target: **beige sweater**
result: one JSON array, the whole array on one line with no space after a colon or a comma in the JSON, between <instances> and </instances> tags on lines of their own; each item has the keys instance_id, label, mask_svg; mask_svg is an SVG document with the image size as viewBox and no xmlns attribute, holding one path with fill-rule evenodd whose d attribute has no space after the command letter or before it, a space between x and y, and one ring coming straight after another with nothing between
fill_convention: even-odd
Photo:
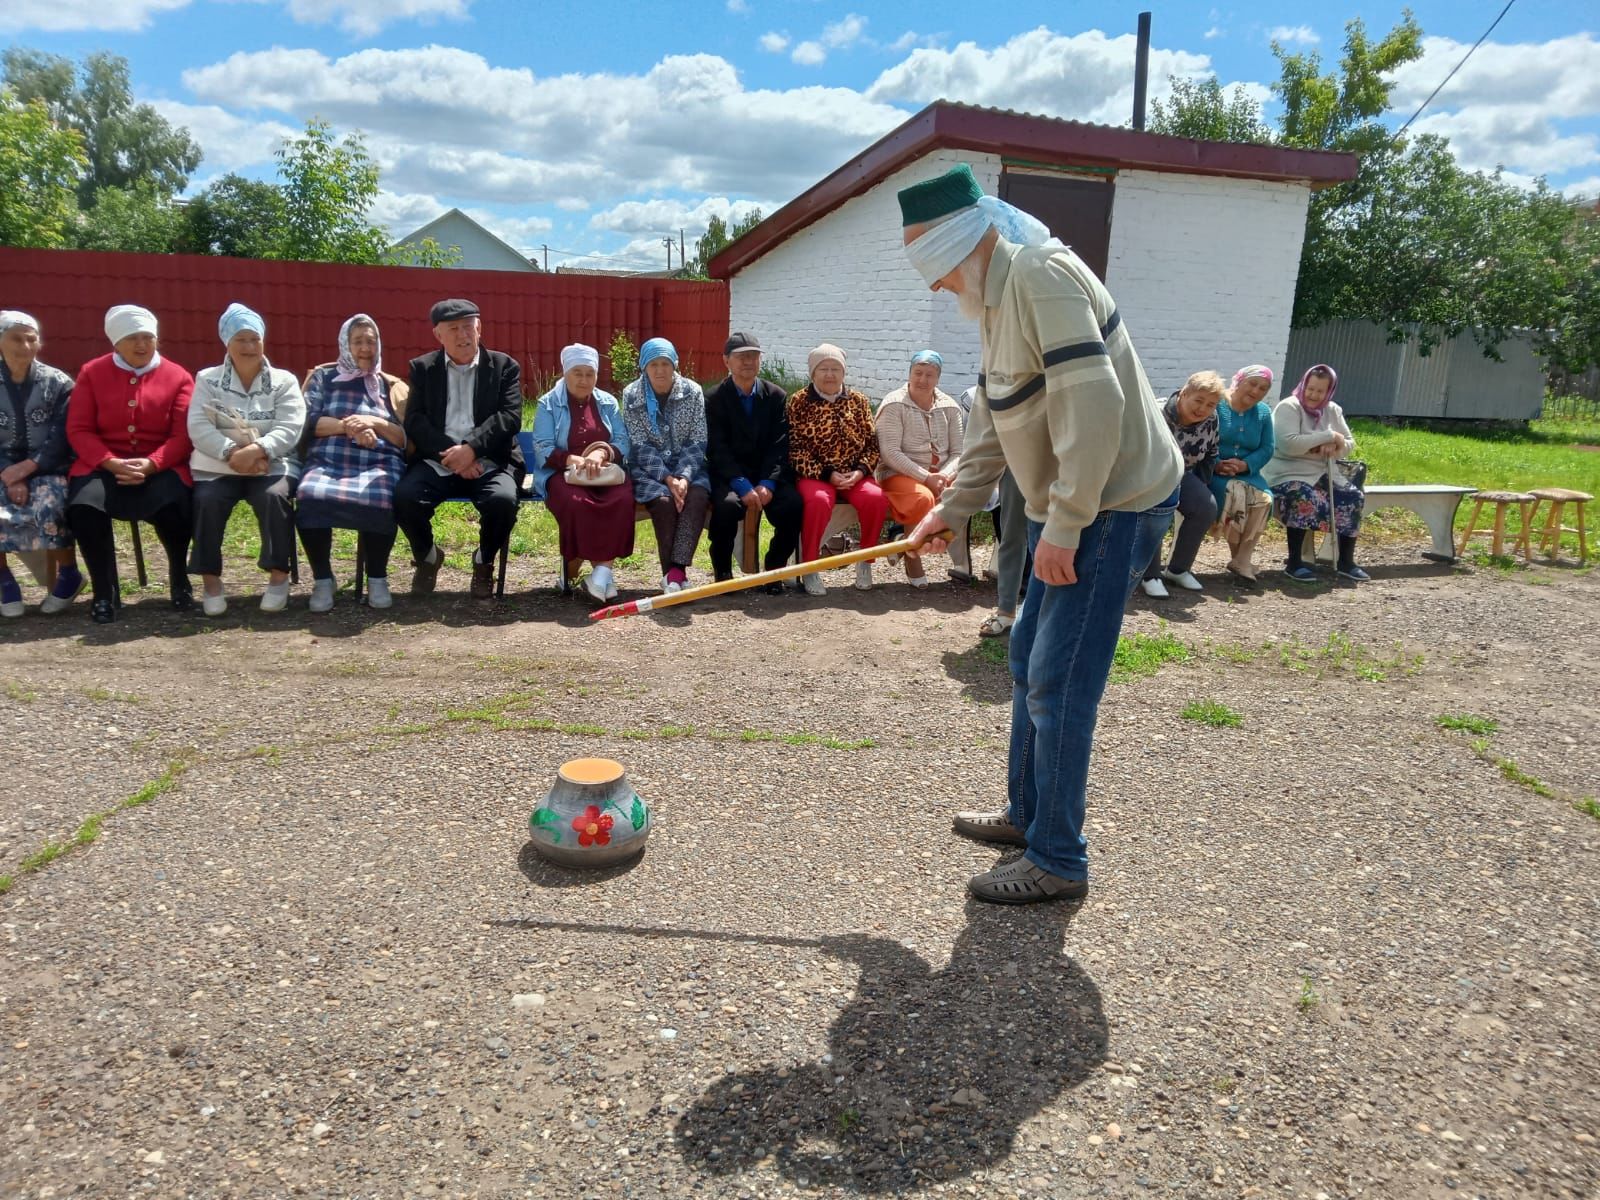
<instances>
[{"instance_id":1,"label":"beige sweater","mask_svg":"<svg viewBox=\"0 0 1600 1200\"><path fill-rule=\"evenodd\" d=\"M963 443L962 410L954 399L936 388L932 408L924 411L910 396L907 387L903 386L886 395L877 412L876 428L881 458L875 477L881 482L893 475L905 475L922 483L935 468L947 479L953 479L959 466Z\"/></svg>"},{"instance_id":2,"label":"beige sweater","mask_svg":"<svg viewBox=\"0 0 1600 1200\"><path fill-rule=\"evenodd\" d=\"M957 530L986 503L999 476L1009 466L1024 500L1027 517L1044 524L1043 538L1059 548L1077 548L1081 532L1103 511L1142 511L1163 502L1179 484L1183 463L1112 297L1091 270L1070 249L1019 246L999 239L987 270L981 328L982 366L959 473L936 510L949 527Z\"/></svg>"},{"instance_id":3,"label":"beige sweater","mask_svg":"<svg viewBox=\"0 0 1600 1200\"><path fill-rule=\"evenodd\" d=\"M1354 440L1341 409L1335 402L1329 401L1318 424L1314 427L1298 400L1292 395L1281 399L1273 410L1275 453L1262 469L1263 478L1272 486L1285 482L1323 483L1327 479L1330 459L1313 453L1314 449L1330 442L1335 433L1343 436L1347 444L1342 456L1347 458L1353 450ZM1348 481L1335 463L1333 470L1336 485L1346 485Z\"/></svg>"}]
</instances>

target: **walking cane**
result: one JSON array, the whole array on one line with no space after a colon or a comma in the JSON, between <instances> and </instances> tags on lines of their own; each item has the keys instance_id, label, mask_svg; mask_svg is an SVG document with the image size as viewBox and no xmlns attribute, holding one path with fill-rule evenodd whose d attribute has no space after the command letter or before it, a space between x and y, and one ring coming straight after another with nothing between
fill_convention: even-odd
<instances>
[{"instance_id":1,"label":"walking cane","mask_svg":"<svg viewBox=\"0 0 1600 1200\"><path fill-rule=\"evenodd\" d=\"M923 544L919 539L906 538L895 541L828 557L669 593L601 608L590 613L590 619L595 621L644 613L780 581L796 578L802 575L829 570L894 554L919 550Z\"/></svg>"}]
</instances>

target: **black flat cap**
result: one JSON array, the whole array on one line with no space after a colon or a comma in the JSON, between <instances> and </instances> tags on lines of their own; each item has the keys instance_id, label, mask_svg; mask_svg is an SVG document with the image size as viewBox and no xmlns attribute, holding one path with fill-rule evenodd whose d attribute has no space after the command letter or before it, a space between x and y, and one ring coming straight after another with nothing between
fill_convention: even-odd
<instances>
[{"instance_id":1,"label":"black flat cap","mask_svg":"<svg viewBox=\"0 0 1600 1200\"><path fill-rule=\"evenodd\" d=\"M761 348L759 342L753 335L743 332L732 332L726 342L724 349L724 355L730 355L736 352L754 350L759 352Z\"/></svg>"},{"instance_id":2,"label":"black flat cap","mask_svg":"<svg viewBox=\"0 0 1600 1200\"><path fill-rule=\"evenodd\" d=\"M445 299L435 303L430 310L430 323L434 325L480 315L480 310L473 302L463 299Z\"/></svg>"}]
</instances>

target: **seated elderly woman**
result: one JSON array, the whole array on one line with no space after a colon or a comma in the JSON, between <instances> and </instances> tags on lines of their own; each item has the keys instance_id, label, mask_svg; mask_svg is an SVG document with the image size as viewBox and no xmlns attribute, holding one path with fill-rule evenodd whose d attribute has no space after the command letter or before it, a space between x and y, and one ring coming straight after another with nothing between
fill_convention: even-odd
<instances>
[{"instance_id":1,"label":"seated elderly woman","mask_svg":"<svg viewBox=\"0 0 1600 1200\"><path fill-rule=\"evenodd\" d=\"M880 461L870 402L863 393L845 387L846 362L844 350L828 343L814 348L807 357L811 383L788 397L789 453L803 505L801 532L801 562L816 561L824 534L837 501L851 503L859 516L862 547L877 546L888 509L886 496L872 476ZM802 575L802 588L812 596L826 593L818 572ZM864 591L872 586L871 562L857 563L855 586Z\"/></svg>"},{"instance_id":2,"label":"seated elderly woman","mask_svg":"<svg viewBox=\"0 0 1600 1200\"><path fill-rule=\"evenodd\" d=\"M1337 575L1359 583L1371 578L1353 559L1364 502L1360 479L1352 478L1337 460L1351 452L1355 443L1341 408L1332 400L1337 388L1337 373L1325 363L1309 367L1290 395L1280 400L1273 410L1275 452L1261 473L1272 489L1276 514L1287 531L1288 553L1285 572L1295 582L1314 582L1317 574L1302 559L1306 531L1333 526L1338 541Z\"/></svg>"},{"instance_id":3,"label":"seated elderly woman","mask_svg":"<svg viewBox=\"0 0 1600 1200\"><path fill-rule=\"evenodd\" d=\"M560 553L571 577L586 559L594 567L582 586L595 600L606 601L617 595L612 566L615 559L631 555L634 545L634 489L622 465L628 460L630 441L621 409L614 397L597 388L599 357L596 348L574 343L561 351L562 379L538 401L533 427L534 456L532 476L536 490L558 522Z\"/></svg>"},{"instance_id":4,"label":"seated elderly woman","mask_svg":"<svg viewBox=\"0 0 1600 1200\"><path fill-rule=\"evenodd\" d=\"M254 510L260 534L258 565L270 578L259 605L264 612L283 612L289 597L294 531L294 483L288 468L305 424L305 404L298 381L290 372L273 367L264 354L265 324L259 314L235 302L219 318L218 332L226 350L222 364L199 372L186 423L194 449L189 463L194 479L195 534L189 570L202 576L204 587L202 606L206 616L220 616L228 607L222 585L222 542L232 510L242 499Z\"/></svg>"},{"instance_id":5,"label":"seated elderly woman","mask_svg":"<svg viewBox=\"0 0 1600 1200\"><path fill-rule=\"evenodd\" d=\"M145 521L155 528L168 558L170 596L175 609L185 612L194 606L186 563L193 526L190 457L192 447L186 421L195 381L187 370L159 355L157 318L149 310L133 305L118 305L106 312L105 329L114 351L84 364L78 373L67 418L67 436L76 457L68 476L67 519L90 575L93 592L91 619L100 624L113 622L120 607L112 520Z\"/></svg>"},{"instance_id":6,"label":"seated elderly woman","mask_svg":"<svg viewBox=\"0 0 1600 1200\"><path fill-rule=\"evenodd\" d=\"M913 527L930 511L956 474L963 445L962 405L937 387L942 369L942 358L937 352L924 349L912 357L907 384L886 394L876 414L876 434L880 457L876 475L894 519L909 529ZM927 587L927 579L920 555L909 553L905 556L906 577L913 587Z\"/></svg>"},{"instance_id":7,"label":"seated elderly woman","mask_svg":"<svg viewBox=\"0 0 1600 1200\"><path fill-rule=\"evenodd\" d=\"M85 586L66 521L67 470L73 458L66 434L66 421L73 382L70 376L39 361L40 329L36 319L18 310L0 311L0 451L0 617L13 618L24 615L23 595L5 555L43 555L45 566L40 578L53 580L39 611L52 614L66 609Z\"/></svg>"},{"instance_id":8,"label":"seated elderly woman","mask_svg":"<svg viewBox=\"0 0 1600 1200\"><path fill-rule=\"evenodd\" d=\"M1160 598L1168 595L1162 579L1194 592L1204 588L1191 570L1200 545L1217 516L1217 503L1211 492L1211 480L1218 453L1218 420L1215 412L1227 389L1221 377L1214 371L1193 373L1181 389L1169 396L1162 411L1182 456L1185 470L1180 482L1177 512L1182 518L1166 568L1161 569L1159 544L1145 569L1141 586L1147 596Z\"/></svg>"},{"instance_id":9,"label":"seated elderly woman","mask_svg":"<svg viewBox=\"0 0 1600 1200\"><path fill-rule=\"evenodd\" d=\"M394 495L405 469L406 437L403 422L410 387L405 381L381 371L381 335L375 320L363 313L348 318L340 328L338 362L313 368L305 383L306 421L299 448L304 469L296 492L296 520L314 579L309 611L320 614L333 608L336 587L331 560L334 528L357 530L367 576L367 601L373 609L387 609L393 604L386 571L397 534Z\"/></svg>"},{"instance_id":10,"label":"seated elderly woman","mask_svg":"<svg viewBox=\"0 0 1600 1200\"><path fill-rule=\"evenodd\" d=\"M672 343L662 337L646 340L639 353L642 376L624 389L622 403L629 444L628 469L632 480L634 499L648 510L654 527L665 592L677 592L687 584L687 573L706 523L710 499L705 398L700 385L677 374L678 354Z\"/></svg>"},{"instance_id":11,"label":"seated elderly woman","mask_svg":"<svg viewBox=\"0 0 1600 1200\"><path fill-rule=\"evenodd\" d=\"M1272 383L1273 371L1263 364L1252 364L1235 372L1225 403L1217 407L1219 443L1218 459L1210 487L1218 506L1219 522L1232 554L1227 569L1237 578L1252 585L1258 579L1252 556L1270 515L1272 493L1261 472L1276 451L1272 409L1263 400Z\"/></svg>"}]
</instances>

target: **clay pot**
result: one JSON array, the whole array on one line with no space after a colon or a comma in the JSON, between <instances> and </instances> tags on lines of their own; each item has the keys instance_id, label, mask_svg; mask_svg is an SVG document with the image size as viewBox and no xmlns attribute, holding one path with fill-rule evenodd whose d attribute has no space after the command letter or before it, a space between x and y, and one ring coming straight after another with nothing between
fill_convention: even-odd
<instances>
[{"instance_id":1,"label":"clay pot","mask_svg":"<svg viewBox=\"0 0 1600 1200\"><path fill-rule=\"evenodd\" d=\"M621 763L605 758L580 758L561 764L556 781L529 817L532 844L541 856L562 866L595 868L615 864L642 853L652 825L652 813L646 801L634 792Z\"/></svg>"}]
</instances>

